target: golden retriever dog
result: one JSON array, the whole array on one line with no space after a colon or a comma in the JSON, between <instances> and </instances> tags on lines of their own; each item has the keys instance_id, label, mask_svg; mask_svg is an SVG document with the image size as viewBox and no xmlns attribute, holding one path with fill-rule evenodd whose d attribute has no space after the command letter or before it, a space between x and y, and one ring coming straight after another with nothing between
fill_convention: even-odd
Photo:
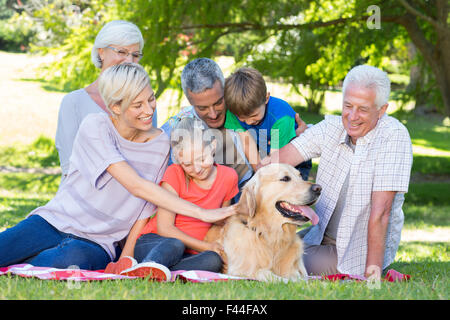
<instances>
[{"instance_id":1,"label":"golden retriever dog","mask_svg":"<svg viewBox=\"0 0 450 320\"><path fill-rule=\"evenodd\" d=\"M296 233L297 227L309 221L314 225L318 223L318 217L309 206L314 204L320 195L321 186L307 182L302 179L299 171L287 164L271 164L258 170L245 186L238 204L238 214L232 216L221 226L216 225L212 226L204 240L210 242L216 241L223 246L222 258L225 263L223 272L232 275L246 277L264 281L290 280L294 281L299 280L307 276L302 258L303 246L301 239Z\"/></svg>"}]
</instances>

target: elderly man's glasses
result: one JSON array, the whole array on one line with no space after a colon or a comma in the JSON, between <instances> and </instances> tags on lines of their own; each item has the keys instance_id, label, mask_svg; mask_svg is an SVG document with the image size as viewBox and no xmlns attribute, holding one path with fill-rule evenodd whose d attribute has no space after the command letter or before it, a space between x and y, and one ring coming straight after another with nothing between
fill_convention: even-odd
<instances>
[{"instance_id":1,"label":"elderly man's glasses","mask_svg":"<svg viewBox=\"0 0 450 320\"><path fill-rule=\"evenodd\" d=\"M129 52L128 50L124 49L120 49L109 46L105 47L108 48L112 50L118 54L120 56L125 58L129 56L131 54L134 59L141 59L143 55L142 53L138 52Z\"/></svg>"}]
</instances>

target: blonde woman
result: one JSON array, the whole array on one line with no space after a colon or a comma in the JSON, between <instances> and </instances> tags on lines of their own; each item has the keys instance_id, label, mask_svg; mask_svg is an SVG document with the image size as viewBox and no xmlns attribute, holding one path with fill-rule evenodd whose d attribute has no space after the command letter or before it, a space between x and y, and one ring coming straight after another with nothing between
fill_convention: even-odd
<instances>
[{"instance_id":1,"label":"blonde woman","mask_svg":"<svg viewBox=\"0 0 450 320\"><path fill-rule=\"evenodd\" d=\"M182 199L158 185L166 168L169 155L169 138L162 130L152 127L152 116L155 111L156 103L153 91L150 85L148 75L139 64L127 63L113 66L102 73L99 80L99 91L111 115L104 113L96 113L86 116L81 125L75 140L66 180L60 187L54 198L45 205L32 211L27 218L15 226L0 233L0 267L20 263L61 268L76 265L82 269L102 269L115 258L115 247L120 240L127 236L131 228L137 221L149 218L155 212L156 206L209 222L220 220L236 212L234 207L206 210Z\"/></svg>"}]
</instances>

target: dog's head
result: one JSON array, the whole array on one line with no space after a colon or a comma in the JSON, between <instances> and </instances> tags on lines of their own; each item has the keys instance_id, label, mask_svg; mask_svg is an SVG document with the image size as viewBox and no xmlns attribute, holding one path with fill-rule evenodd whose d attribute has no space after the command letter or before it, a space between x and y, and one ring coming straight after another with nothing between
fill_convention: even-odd
<instances>
[{"instance_id":1,"label":"dog's head","mask_svg":"<svg viewBox=\"0 0 450 320\"><path fill-rule=\"evenodd\" d=\"M290 165L284 164L270 164L258 170L252 178L244 187L238 207L238 212L247 214L251 217L255 216L256 212L267 215L266 219L277 219L284 223L300 225L310 220L313 225L317 224L319 219L317 215L309 206L313 205L319 198L321 191L321 186L307 182L302 179L299 171ZM276 213L277 217L271 217Z\"/></svg>"}]
</instances>

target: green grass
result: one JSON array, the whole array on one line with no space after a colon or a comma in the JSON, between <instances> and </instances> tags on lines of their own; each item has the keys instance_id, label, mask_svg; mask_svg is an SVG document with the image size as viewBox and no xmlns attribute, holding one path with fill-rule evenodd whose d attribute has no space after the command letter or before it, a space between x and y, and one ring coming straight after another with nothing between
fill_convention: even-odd
<instances>
[{"instance_id":1,"label":"green grass","mask_svg":"<svg viewBox=\"0 0 450 320\"><path fill-rule=\"evenodd\" d=\"M82 283L78 284L55 281L44 281L36 279L26 279L14 276L0 276L0 299L61 299L65 300L74 299L173 299L180 300L187 299L194 300L198 299L205 300L263 300L330 299L438 299L448 300L450 283L448 272L450 265L448 253L448 245L444 243L407 243L400 246L397 261L391 266L399 271L413 275L412 280L404 283L392 283L382 282L379 288L368 287L367 283L314 281L295 283L264 283L253 281L234 281L215 283L183 283L179 281L172 283L162 283L148 282L144 280L124 280Z\"/></svg>"},{"instance_id":2,"label":"green grass","mask_svg":"<svg viewBox=\"0 0 450 320\"><path fill-rule=\"evenodd\" d=\"M450 157L441 156L427 155L415 154L417 155L413 155L413 163L412 172L417 173L433 175L443 175L450 176Z\"/></svg>"},{"instance_id":3,"label":"green grass","mask_svg":"<svg viewBox=\"0 0 450 320\"><path fill-rule=\"evenodd\" d=\"M404 283L381 283L380 289L369 288L366 283L346 282L333 283L322 281L311 281L307 283L270 284L248 281L200 284L186 283L156 283L139 280L130 280L95 282L75 284L64 282L29 279L13 276L0 276L0 299L60 299L64 300L77 299L183 299L229 300L242 299L254 300L326 299L448 299L450 284L448 280L448 273L450 266L448 243L440 242L422 242L401 242L395 263L391 267L403 273L411 274L414 280ZM40 192L49 189L55 190L59 179L54 179L48 185L43 179L36 179L33 184L34 192L24 190L24 181L29 181L33 174L22 174L14 187L10 179L10 190L0 190L0 228L11 227L21 220L29 212L36 207L44 204L53 197L53 193ZM406 219L404 229L432 230L440 226L448 227L448 206L405 203L404 210ZM441 197L446 196L440 192Z\"/></svg>"},{"instance_id":4,"label":"green grass","mask_svg":"<svg viewBox=\"0 0 450 320\"><path fill-rule=\"evenodd\" d=\"M0 299L59 299L63 300L80 299L165 299L247 300L346 299L449 299L449 274L450 268L449 243L439 239L428 241L418 239L401 243L395 261L390 267L412 276L412 281L401 283L381 283L379 289L369 287L366 283L314 281L295 283L263 283L252 281L236 281L201 284L176 282L172 283L157 283L138 280L104 281L74 284L69 282L47 281L9 276L0 276ZM414 235L417 231L433 233L438 230L450 231L449 213L450 209L450 159L449 152L450 148L449 129L438 119L419 119L406 117L403 121L408 128L414 145L421 148L419 153L415 153L410 187L403 208L405 215L404 230ZM31 173L27 172L9 173L2 172L0 176L0 230L13 226L21 220L33 209L44 204L52 198L58 187L60 179L59 174ZM18 145L0 148L0 162L8 166L28 168L43 168L58 166L57 154L52 140L42 137L34 143L26 146ZM301 113L307 123L317 123L323 116L306 113L303 109ZM312 171L318 169L316 163Z\"/></svg>"},{"instance_id":5,"label":"green grass","mask_svg":"<svg viewBox=\"0 0 450 320\"><path fill-rule=\"evenodd\" d=\"M53 140L43 136L41 136L29 145L24 145L4 146L0 147L0 163L3 165L24 168L36 168L59 167L59 157Z\"/></svg>"}]
</instances>

